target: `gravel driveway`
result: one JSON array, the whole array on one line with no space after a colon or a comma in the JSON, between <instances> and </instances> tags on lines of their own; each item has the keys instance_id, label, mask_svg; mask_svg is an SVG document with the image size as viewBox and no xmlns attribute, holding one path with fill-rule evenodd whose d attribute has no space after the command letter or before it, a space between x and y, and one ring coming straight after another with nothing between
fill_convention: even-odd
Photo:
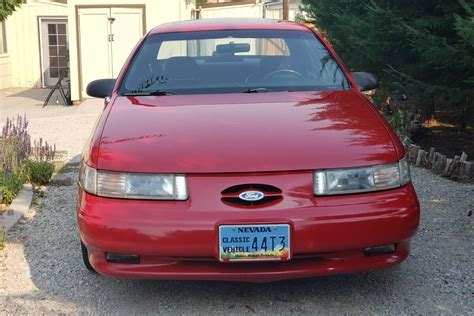
<instances>
[{"instance_id":1,"label":"gravel driveway","mask_svg":"<svg viewBox=\"0 0 474 316\"><path fill-rule=\"evenodd\" d=\"M61 119L64 125L59 125L50 117L39 117L31 121L34 134L52 124L49 136L69 146L67 156L73 163L54 179L39 207L32 209L28 217L9 234L7 247L0 254L0 315L9 314L89 313L100 314L194 314L242 314L363 314L473 314L474 304L473 242L474 238L473 217L467 214L474 209L474 186L456 183L436 176L422 169L412 168L414 182L422 204L422 220L420 230L414 241L411 257L399 267L376 272L259 284L219 282L151 281L114 279L90 273L82 266L74 209L77 171L77 156L91 126L96 110L86 113L79 107L80 119L68 112ZM71 133L75 142L66 142L58 134L61 130L63 136Z\"/></svg>"},{"instance_id":2,"label":"gravel driveway","mask_svg":"<svg viewBox=\"0 0 474 316\"><path fill-rule=\"evenodd\" d=\"M433 175L423 169L413 169L413 176L422 205L422 221L420 230L414 241L412 255L404 264L393 269L359 274L288 281L266 284L253 284L216 282L150 281L113 279L89 273L82 267L74 210L76 185L65 185L69 181L56 181L57 186L51 186L40 206L29 218L9 235L9 243L0 256L0 314L37 313L52 313L151 314L157 313L182 314L234 313L281 314L299 313L344 314L362 313L379 314L423 314L432 313L455 314L468 314L474 312L474 275L472 267L473 251L473 217L467 215L473 208L474 186L458 184ZM72 166L64 173L59 175L57 179L76 179L77 168Z\"/></svg>"}]
</instances>

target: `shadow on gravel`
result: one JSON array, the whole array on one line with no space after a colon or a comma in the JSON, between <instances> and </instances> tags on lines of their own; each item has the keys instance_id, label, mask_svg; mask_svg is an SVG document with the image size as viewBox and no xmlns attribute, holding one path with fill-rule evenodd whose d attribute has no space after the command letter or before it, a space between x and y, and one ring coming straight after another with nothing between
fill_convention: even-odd
<instances>
[{"instance_id":1,"label":"shadow on gravel","mask_svg":"<svg viewBox=\"0 0 474 316\"><path fill-rule=\"evenodd\" d=\"M387 313L396 312L403 308L403 313L419 312L424 300L430 300L428 291L423 292L421 287L431 274L418 268L421 258L412 257L405 263L395 268L367 273L285 281L261 284L199 281L154 281L119 279L110 278L88 272L82 264L76 220L75 210L77 173L79 165L76 163L67 165L55 178L54 183L67 184L50 186L35 217L13 234L10 241L24 244L25 256L30 268L33 283L40 291L35 295L23 298L27 300L48 299L74 306L81 311L97 313L180 313L294 313L336 312L355 313ZM423 262L428 268L432 262Z\"/></svg>"},{"instance_id":2,"label":"shadow on gravel","mask_svg":"<svg viewBox=\"0 0 474 316\"><path fill-rule=\"evenodd\" d=\"M27 89L18 91L14 93L8 95L5 97L19 97L36 100L39 101L37 105L43 105L44 102L50 91L50 89L34 88L30 88L32 89Z\"/></svg>"}]
</instances>

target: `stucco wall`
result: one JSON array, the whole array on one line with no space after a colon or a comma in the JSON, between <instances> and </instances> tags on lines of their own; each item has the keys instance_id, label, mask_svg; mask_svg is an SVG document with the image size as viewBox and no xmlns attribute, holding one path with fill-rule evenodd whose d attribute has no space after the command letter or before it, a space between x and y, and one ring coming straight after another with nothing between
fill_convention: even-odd
<instances>
[{"instance_id":1,"label":"stucco wall","mask_svg":"<svg viewBox=\"0 0 474 316\"><path fill-rule=\"evenodd\" d=\"M146 5L146 32L160 24L181 20L190 20L192 7L186 3L190 1L182 0L129 0L125 1L111 0L104 0L100 1L94 0L68 0L68 6L69 36L70 66L71 82L71 94L72 100L76 101L80 99L78 54L76 20L76 7L83 5L92 5L111 6L119 4L122 5Z\"/></svg>"},{"instance_id":2,"label":"stucco wall","mask_svg":"<svg viewBox=\"0 0 474 316\"><path fill-rule=\"evenodd\" d=\"M29 0L26 4L24 4L11 15L6 21L6 30L8 53L11 66L11 87L41 87L41 73L40 50L38 24L38 17L58 16L62 16L66 17L68 12L66 5L54 2ZM7 62L0 57L0 73L2 74L0 80L8 80L3 78L4 76L3 68L8 69Z\"/></svg>"}]
</instances>

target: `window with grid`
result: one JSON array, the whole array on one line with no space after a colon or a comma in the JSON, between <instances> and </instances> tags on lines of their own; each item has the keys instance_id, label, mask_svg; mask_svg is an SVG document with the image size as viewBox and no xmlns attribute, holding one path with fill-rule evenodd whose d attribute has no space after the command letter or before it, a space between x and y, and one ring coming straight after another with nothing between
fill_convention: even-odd
<instances>
[{"instance_id":1,"label":"window with grid","mask_svg":"<svg viewBox=\"0 0 474 316\"><path fill-rule=\"evenodd\" d=\"M59 78L61 73L64 78L68 77L68 62L67 35L66 24L62 23L48 23L48 36L49 44L48 44L50 63L50 78Z\"/></svg>"}]
</instances>

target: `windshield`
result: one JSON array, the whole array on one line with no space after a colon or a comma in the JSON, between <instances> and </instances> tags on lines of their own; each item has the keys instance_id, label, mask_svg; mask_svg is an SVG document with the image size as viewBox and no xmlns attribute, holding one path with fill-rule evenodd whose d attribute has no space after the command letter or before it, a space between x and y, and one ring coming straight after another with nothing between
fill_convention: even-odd
<instances>
[{"instance_id":1,"label":"windshield","mask_svg":"<svg viewBox=\"0 0 474 316\"><path fill-rule=\"evenodd\" d=\"M227 30L217 31L154 34L146 39L133 60L127 72L120 91L122 95L141 94L192 94L287 91L319 91L348 89L350 85L339 66L325 47L312 32L305 31L283 30Z\"/></svg>"}]
</instances>

